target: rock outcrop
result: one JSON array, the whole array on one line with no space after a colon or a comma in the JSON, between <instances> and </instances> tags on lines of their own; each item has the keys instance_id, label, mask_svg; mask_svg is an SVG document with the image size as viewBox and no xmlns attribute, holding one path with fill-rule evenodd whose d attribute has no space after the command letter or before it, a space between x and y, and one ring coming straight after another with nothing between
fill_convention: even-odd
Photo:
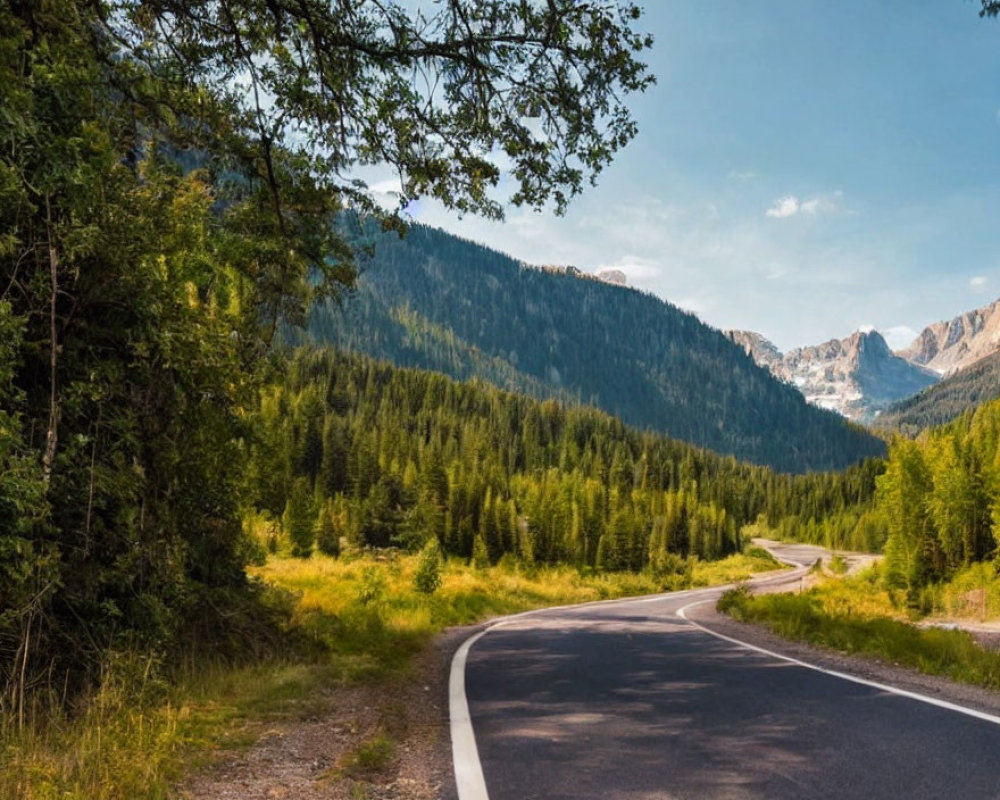
<instances>
[{"instance_id":1,"label":"rock outcrop","mask_svg":"<svg viewBox=\"0 0 1000 800\"><path fill-rule=\"evenodd\" d=\"M950 375L1000 350L1000 299L987 306L964 313L948 321L937 322L925 328L911 345L895 354L913 363L926 367L944 376Z\"/></svg>"}]
</instances>

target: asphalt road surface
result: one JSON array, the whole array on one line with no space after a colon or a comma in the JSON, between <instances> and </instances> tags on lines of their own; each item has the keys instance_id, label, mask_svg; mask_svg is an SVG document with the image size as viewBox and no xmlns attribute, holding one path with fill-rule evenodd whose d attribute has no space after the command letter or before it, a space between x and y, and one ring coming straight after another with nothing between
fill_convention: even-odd
<instances>
[{"instance_id":1,"label":"asphalt road surface","mask_svg":"<svg viewBox=\"0 0 1000 800\"><path fill-rule=\"evenodd\" d=\"M1000 798L1000 725L785 662L711 636L676 615L683 606L718 595L718 589L701 591L540 612L501 623L472 645L465 666L465 690L486 791L459 788L463 800L509 800L550 799L779 798ZM818 554L801 550L784 556L810 564Z\"/></svg>"}]
</instances>

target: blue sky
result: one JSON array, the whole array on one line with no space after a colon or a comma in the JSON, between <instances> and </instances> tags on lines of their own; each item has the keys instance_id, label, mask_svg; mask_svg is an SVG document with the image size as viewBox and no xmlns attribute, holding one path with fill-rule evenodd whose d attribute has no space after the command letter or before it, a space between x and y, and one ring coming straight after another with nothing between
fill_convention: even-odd
<instances>
[{"instance_id":1,"label":"blue sky","mask_svg":"<svg viewBox=\"0 0 1000 800\"><path fill-rule=\"evenodd\" d=\"M845 336L862 325L876 326L898 347L925 325L985 304L1000 296L1000 22L978 18L979 0L667 0L649 3L642 23L657 39L648 61L659 83L631 103L641 129L638 137L564 217L511 208L504 224L457 217L422 201L415 217L535 263L573 264L586 271L615 266L628 273L631 284L698 313L710 325L758 330L784 349Z\"/></svg>"}]
</instances>

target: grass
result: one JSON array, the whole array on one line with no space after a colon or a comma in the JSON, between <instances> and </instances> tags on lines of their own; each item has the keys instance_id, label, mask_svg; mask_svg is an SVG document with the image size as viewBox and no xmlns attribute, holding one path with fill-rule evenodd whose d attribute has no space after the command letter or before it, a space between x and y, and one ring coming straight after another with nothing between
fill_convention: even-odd
<instances>
[{"instance_id":1,"label":"grass","mask_svg":"<svg viewBox=\"0 0 1000 800\"><path fill-rule=\"evenodd\" d=\"M380 731L365 741L346 757L338 770L338 774L346 777L357 778L383 772L394 759L396 750L396 741L384 732Z\"/></svg>"},{"instance_id":2,"label":"grass","mask_svg":"<svg viewBox=\"0 0 1000 800\"><path fill-rule=\"evenodd\" d=\"M193 663L171 682L157 680L137 655L110 666L101 690L83 704L74 716L40 713L20 732L9 720L0 731L0 797L23 800L166 800L174 796L171 788L183 774L211 760L213 752L250 747L267 721L316 715L331 687L362 681L380 683L404 678L411 660L442 629L535 608L659 592L665 589L733 582L778 566L765 552L752 552L711 563L689 562L683 574L657 577L644 574L591 574L568 567L524 567L512 562L479 570L453 560L441 567L441 586L429 596L413 586L418 557L395 554L346 556L338 560L317 554L308 559L274 556L253 571L260 579L293 595L288 625L306 645L281 657L238 668L219 664ZM374 737L361 744L340 767L343 775L354 776L380 771L394 759L396 742L404 733L387 717Z\"/></svg>"},{"instance_id":3,"label":"grass","mask_svg":"<svg viewBox=\"0 0 1000 800\"><path fill-rule=\"evenodd\" d=\"M718 609L736 619L763 624L778 635L913 668L927 674L945 676L953 680L994 689L1000 688L1000 653L982 649L966 631L918 627L907 620L891 596L869 576L826 581L802 594L772 594L753 596L744 586L730 591L719 600Z\"/></svg>"}]
</instances>

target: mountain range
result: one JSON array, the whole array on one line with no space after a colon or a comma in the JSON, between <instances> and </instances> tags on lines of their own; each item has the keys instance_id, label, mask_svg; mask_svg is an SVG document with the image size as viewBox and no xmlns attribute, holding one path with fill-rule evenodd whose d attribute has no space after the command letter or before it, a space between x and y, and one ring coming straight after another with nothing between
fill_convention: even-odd
<instances>
[{"instance_id":1,"label":"mountain range","mask_svg":"<svg viewBox=\"0 0 1000 800\"><path fill-rule=\"evenodd\" d=\"M858 331L843 339L834 339L815 346L796 348L785 353L759 334L745 331L727 331L727 335L761 365L766 367L778 378L796 387L809 402L856 420L869 421L893 402L912 395L939 380L939 375L930 369L913 363L893 353L880 333L871 331Z\"/></svg>"},{"instance_id":2,"label":"mountain range","mask_svg":"<svg viewBox=\"0 0 1000 800\"><path fill-rule=\"evenodd\" d=\"M1000 304L999 300L986 306L962 314L949 321L940 321L927 326L908 347L892 352L878 331L858 331L841 340L834 339L817 346L796 348L784 354L759 333L744 331L727 331L727 335L738 344L759 364L769 369L775 376L799 389L808 401L858 421L871 422L879 418L879 427L892 427L899 413L905 412L900 422L912 431L917 419L946 421L980 399L989 399L1000 394L1000 385L994 387L986 376L994 374L991 361L1000 351ZM917 407L907 401L919 393L921 398ZM942 387L936 391L929 388L943 378ZM886 420L880 419L883 412L889 415Z\"/></svg>"},{"instance_id":3,"label":"mountain range","mask_svg":"<svg viewBox=\"0 0 1000 800\"><path fill-rule=\"evenodd\" d=\"M949 376L1000 350L1000 299L986 306L962 314L949 321L940 321L927 326L910 345L896 354L915 364L925 366L944 376Z\"/></svg>"},{"instance_id":4,"label":"mountain range","mask_svg":"<svg viewBox=\"0 0 1000 800\"><path fill-rule=\"evenodd\" d=\"M339 304L330 302L313 307L306 334L313 344L332 344L404 366L435 370L461 380L482 379L511 391L595 406L636 427L657 431L717 452L789 472L837 469L884 451L884 442L835 414L807 403L801 393L758 365L721 332L656 296L619 285L622 275L591 276L574 269L532 267L491 249L415 223L403 239L361 225L356 244L370 248L355 294Z\"/></svg>"},{"instance_id":5,"label":"mountain range","mask_svg":"<svg viewBox=\"0 0 1000 800\"><path fill-rule=\"evenodd\" d=\"M725 454L785 471L837 469L884 450L881 442L839 418L913 433L924 421L944 422L979 402L1000 394L995 371L982 361L1000 350L1000 301L925 328L908 348L893 352L880 333L871 329L783 353L759 332L715 330L688 313L652 295L628 288L625 275L615 270L592 275L571 266L531 265L445 232L415 224L404 239L360 224L352 235L365 256L357 291L346 302L317 305L311 312L307 338L317 344L330 343L404 366L435 370L461 380L480 379L517 393L596 406L639 428L647 428Z\"/></svg>"}]
</instances>

